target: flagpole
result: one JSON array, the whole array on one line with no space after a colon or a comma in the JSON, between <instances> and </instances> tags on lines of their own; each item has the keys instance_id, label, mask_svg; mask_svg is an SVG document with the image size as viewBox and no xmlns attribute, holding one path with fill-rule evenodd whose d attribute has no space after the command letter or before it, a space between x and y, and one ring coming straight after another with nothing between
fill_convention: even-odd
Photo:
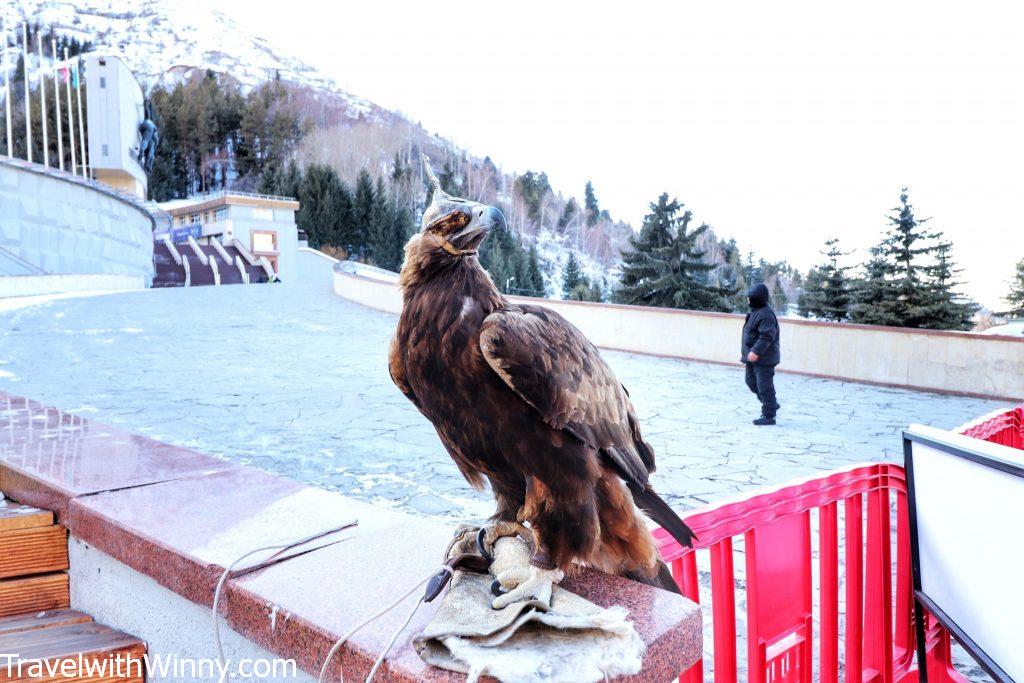
<instances>
[{"instance_id":1,"label":"flagpole","mask_svg":"<svg viewBox=\"0 0 1024 683\"><path fill-rule=\"evenodd\" d=\"M11 99L10 76L8 62L8 42L6 30L6 26L4 26L3 34L4 36L4 49L3 58L5 85L5 106L6 132L7 154L8 158L13 158L12 136Z\"/></svg>"},{"instance_id":2,"label":"flagpole","mask_svg":"<svg viewBox=\"0 0 1024 683\"><path fill-rule=\"evenodd\" d=\"M70 72L68 64L68 51L66 47L63 49L65 76L66 74L66 107L69 119L69 144L71 155L71 166L70 171L72 175L76 175L76 167L77 163L76 156L75 131L75 126L71 95L71 81Z\"/></svg>"},{"instance_id":3,"label":"flagpole","mask_svg":"<svg viewBox=\"0 0 1024 683\"><path fill-rule=\"evenodd\" d=\"M28 74L29 68L28 55L27 22L23 26L22 36L23 40L22 51L23 51L24 79L24 85L25 95L24 99L25 119L26 139L27 161L32 163L32 149L30 99L29 78Z\"/></svg>"},{"instance_id":4,"label":"flagpole","mask_svg":"<svg viewBox=\"0 0 1024 683\"><path fill-rule=\"evenodd\" d=\"M37 30L36 36L37 38L38 66L39 92L41 107L41 113L43 144L43 162L44 166L48 166L48 144L47 121L47 116L45 100L45 79L43 65L43 55L42 48L41 31Z\"/></svg>"},{"instance_id":5,"label":"flagpole","mask_svg":"<svg viewBox=\"0 0 1024 683\"><path fill-rule=\"evenodd\" d=\"M55 100L55 106L57 131L59 169L64 172L63 126L61 116L60 98L58 78L57 60L58 58L55 38L51 40L52 55L53 81Z\"/></svg>"},{"instance_id":6,"label":"flagpole","mask_svg":"<svg viewBox=\"0 0 1024 683\"><path fill-rule=\"evenodd\" d=\"M77 63L74 70L77 96L77 107L79 131L81 162L82 174L83 178L88 179L88 172L86 152L85 134L85 130L82 113L81 92L81 74L78 66L82 63L80 54L77 58Z\"/></svg>"}]
</instances>

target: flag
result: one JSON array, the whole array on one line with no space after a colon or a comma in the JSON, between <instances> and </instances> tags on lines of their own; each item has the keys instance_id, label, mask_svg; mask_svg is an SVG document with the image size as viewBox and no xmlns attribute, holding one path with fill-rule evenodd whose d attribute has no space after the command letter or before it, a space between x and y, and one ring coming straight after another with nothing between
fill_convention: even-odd
<instances>
[{"instance_id":1,"label":"flag","mask_svg":"<svg viewBox=\"0 0 1024 683\"><path fill-rule=\"evenodd\" d=\"M66 59L62 64L60 68L61 76L61 80L63 83L67 83L69 79L69 70L68 65Z\"/></svg>"},{"instance_id":2,"label":"flag","mask_svg":"<svg viewBox=\"0 0 1024 683\"><path fill-rule=\"evenodd\" d=\"M78 66L76 65L72 68L71 72L72 86L77 88L79 84L79 77Z\"/></svg>"}]
</instances>

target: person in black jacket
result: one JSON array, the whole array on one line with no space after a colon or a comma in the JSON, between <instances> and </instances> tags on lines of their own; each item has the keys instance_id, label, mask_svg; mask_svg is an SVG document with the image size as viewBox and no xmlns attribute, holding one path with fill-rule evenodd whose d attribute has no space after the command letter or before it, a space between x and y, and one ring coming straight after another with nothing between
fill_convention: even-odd
<instances>
[{"instance_id":1,"label":"person in black jacket","mask_svg":"<svg viewBox=\"0 0 1024 683\"><path fill-rule=\"evenodd\" d=\"M752 286L747 293L751 310L746 317L743 330L741 349L741 359L746 368L745 381L750 390L757 395L762 405L762 416L752 422L756 425L774 425L777 412L779 408L774 385L775 366L781 362L780 343L780 329L775 313L769 304L769 290L764 283Z\"/></svg>"}]
</instances>

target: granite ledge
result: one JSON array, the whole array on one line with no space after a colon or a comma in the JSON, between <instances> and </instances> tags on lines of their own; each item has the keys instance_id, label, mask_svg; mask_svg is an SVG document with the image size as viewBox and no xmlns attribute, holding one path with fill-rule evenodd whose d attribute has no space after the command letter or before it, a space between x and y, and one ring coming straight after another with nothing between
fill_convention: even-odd
<instances>
[{"instance_id":1,"label":"granite ledge","mask_svg":"<svg viewBox=\"0 0 1024 683\"><path fill-rule=\"evenodd\" d=\"M384 605L436 567L455 527L378 508L336 494L138 436L30 401L0 394L0 489L16 500L54 510L73 535L199 605L210 606L216 582L227 565L252 548L289 541L358 519L357 525L311 544L313 550L227 582L220 612L230 627L279 656L295 658L300 667L316 676L332 643L359 618ZM564 586L600 605L625 605L648 649L643 671L631 680L669 680L690 667L702 654L701 610L695 603L673 594L586 569L566 580ZM412 598L355 636L336 657L332 672L364 675L416 598ZM425 666L411 646L411 635L428 623L437 605L423 606L384 663L385 678L398 681L457 681L465 676Z\"/></svg>"}]
</instances>

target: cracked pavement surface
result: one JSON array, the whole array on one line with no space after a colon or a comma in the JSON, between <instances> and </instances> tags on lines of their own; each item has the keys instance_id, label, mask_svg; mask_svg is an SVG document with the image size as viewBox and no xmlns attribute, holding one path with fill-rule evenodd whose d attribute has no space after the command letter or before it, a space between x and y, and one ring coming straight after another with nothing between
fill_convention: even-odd
<instances>
[{"instance_id":1,"label":"cracked pavement surface","mask_svg":"<svg viewBox=\"0 0 1024 683\"><path fill-rule=\"evenodd\" d=\"M432 427L394 387L387 373L386 352L397 318L342 300L325 284L206 288L154 290L63 299L0 313L0 390L22 395L135 432L416 514L455 519L483 517L493 512L489 493L470 490L441 445ZM778 373L777 388L782 407L776 427L753 427L759 407L739 368L606 351L605 357L628 389L658 461L654 485L678 509L694 507L754 488L862 461L902 459L900 431L913 421L949 429L1004 405L1000 402L885 388Z\"/></svg>"},{"instance_id":2,"label":"cracked pavement surface","mask_svg":"<svg viewBox=\"0 0 1024 683\"><path fill-rule=\"evenodd\" d=\"M56 300L0 312L0 390L27 397L125 429L414 514L453 520L480 519L494 511L489 492L470 490L441 445L432 427L390 382L385 356L397 319L336 297L328 284L163 289ZM756 399L746 388L740 368L605 351L607 360L631 393L645 436L658 454L654 486L679 511L754 489L860 461L902 460L901 430L914 421L949 429L1005 405L1001 402L885 388L778 373L776 381L781 408L778 427L754 427L750 422L760 411ZM988 680L961 652L957 662L972 680ZM710 594L706 560L700 561L703 592ZM737 561L737 580L743 589L742 563ZM706 673L713 664L710 649L705 658Z\"/></svg>"}]
</instances>

